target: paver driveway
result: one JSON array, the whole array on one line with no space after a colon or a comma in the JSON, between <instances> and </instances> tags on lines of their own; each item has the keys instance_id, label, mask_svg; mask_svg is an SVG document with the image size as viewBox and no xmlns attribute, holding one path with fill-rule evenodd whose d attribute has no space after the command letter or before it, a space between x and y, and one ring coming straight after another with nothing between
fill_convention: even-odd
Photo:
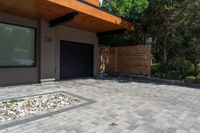
<instances>
[{"instance_id":1,"label":"paver driveway","mask_svg":"<svg viewBox=\"0 0 200 133\"><path fill-rule=\"evenodd\" d=\"M128 132L136 133L140 132L141 133L172 133L176 132L181 133L185 133L189 132L194 133L200 133L200 90L189 88L164 85L159 85L148 83L140 83L132 81L122 82L115 80L106 80L84 79L79 80L64 81L60 82L38 85L30 85L0 88L0 98L6 98L11 97L45 93L57 91L65 91L91 99L95 100L97 102L92 104L54 115L12 127L0 130L0 132L33 132L40 133L38 132L73 133L130 133Z\"/></svg>"}]
</instances>

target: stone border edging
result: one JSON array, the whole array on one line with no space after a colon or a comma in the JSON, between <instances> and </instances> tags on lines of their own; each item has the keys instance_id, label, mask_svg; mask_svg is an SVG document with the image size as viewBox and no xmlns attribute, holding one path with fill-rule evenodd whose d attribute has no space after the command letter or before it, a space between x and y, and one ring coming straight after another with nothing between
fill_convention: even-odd
<instances>
[{"instance_id":1,"label":"stone border edging","mask_svg":"<svg viewBox=\"0 0 200 133\"><path fill-rule=\"evenodd\" d=\"M51 117L51 116L61 113L74 109L89 105L97 102L93 101L95 100L85 98L81 96L74 94L64 91L54 91L56 92L52 92L39 94L30 95L19 97L8 98L8 99L19 98L29 97L33 96L37 96L46 94L59 93L59 92L61 93L65 93L72 96L83 100L87 102L81 104L72 106L70 107L58 109L56 111L52 111L42 114L37 115L33 115L28 118L26 118L18 120L11 121L4 124L0 125L0 130L15 126L23 124L29 122L40 119L47 117ZM0 99L1 100L7 100L5 99Z\"/></svg>"},{"instance_id":2,"label":"stone border edging","mask_svg":"<svg viewBox=\"0 0 200 133\"><path fill-rule=\"evenodd\" d=\"M107 75L107 77L111 77L112 78L117 76L120 77L129 78L141 81L144 80L146 82L151 82L161 84L176 85L176 86L189 87L193 88L200 89L200 84L194 84L196 83L189 84L185 84L184 81L177 80L161 79L147 76L141 75Z\"/></svg>"}]
</instances>

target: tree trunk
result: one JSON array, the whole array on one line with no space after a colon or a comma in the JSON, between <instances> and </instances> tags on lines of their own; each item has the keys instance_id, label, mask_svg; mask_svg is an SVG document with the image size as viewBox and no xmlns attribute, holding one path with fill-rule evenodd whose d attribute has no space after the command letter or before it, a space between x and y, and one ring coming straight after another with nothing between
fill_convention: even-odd
<instances>
[{"instance_id":1,"label":"tree trunk","mask_svg":"<svg viewBox=\"0 0 200 133\"><path fill-rule=\"evenodd\" d=\"M164 45L164 60L163 58L165 65L167 62L167 35L165 36Z\"/></svg>"},{"instance_id":2,"label":"tree trunk","mask_svg":"<svg viewBox=\"0 0 200 133\"><path fill-rule=\"evenodd\" d=\"M164 62L166 65L167 61L167 51L165 47L164 52Z\"/></svg>"}]
</instances>

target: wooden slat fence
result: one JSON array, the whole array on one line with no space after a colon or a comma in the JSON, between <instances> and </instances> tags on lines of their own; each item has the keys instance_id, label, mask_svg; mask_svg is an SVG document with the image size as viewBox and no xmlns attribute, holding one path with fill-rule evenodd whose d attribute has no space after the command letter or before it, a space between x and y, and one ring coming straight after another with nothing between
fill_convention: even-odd
<instances>
[{"instance_id":1,"label":"wooden slat fence","mask_svg":"<svg viewBox=\"0 0 200 133\"><path fill-rule=\"evenodd\" d=\"M138 46L134 46L114 47L100 47L100 71L101 73L120 74L130 75L131 74L146 75L150 75L151 57L151 46L149 45L136 45Z\"/></svg>"}]
</instances>

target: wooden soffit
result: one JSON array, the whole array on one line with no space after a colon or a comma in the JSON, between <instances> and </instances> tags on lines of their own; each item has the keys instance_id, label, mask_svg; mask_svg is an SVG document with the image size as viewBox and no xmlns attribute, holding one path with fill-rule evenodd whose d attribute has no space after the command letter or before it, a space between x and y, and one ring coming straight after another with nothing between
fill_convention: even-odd
<instances>
[{"instance_id":1,"label":"wooden soffit","mask_svg":"<svg viewBox=\"0 0 200 133\"><path fill-rule=\"evenodd\" d=\"M99 9L97 7L86 4L78 0L0 0L0 12L11 14L28 18L37 19L39 20L42 19L49 21L53 20L57 18L61 17L73 12L77 12L79 14L75 17L74 17L73 21L67 22L63 25L88 31L97 33L110 31L122 29L132 30L134 27L133 23L111 14Z\"/></svg>"},{"instance_id":2,"label":"wooden soffit","mask_svg":"<svg viewBox=\"0 0 200 133\"><path fill-rule=\"evenodd\" d=\"M83 0L85 1L99 7L100 5L100 1L98 0Z\"/></svg>"}]
</instances>

